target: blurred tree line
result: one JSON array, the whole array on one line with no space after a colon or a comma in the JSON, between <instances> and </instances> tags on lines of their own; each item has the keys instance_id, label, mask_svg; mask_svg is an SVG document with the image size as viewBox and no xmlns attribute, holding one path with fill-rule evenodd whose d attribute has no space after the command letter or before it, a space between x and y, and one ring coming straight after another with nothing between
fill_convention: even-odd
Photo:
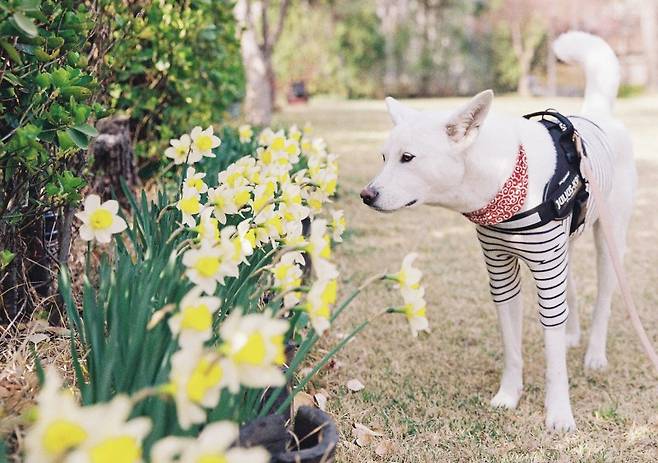
<instances>
[{"instance_id":1,"label":"blurred tree line","mask_svg":"<svg viewBox=\"0 0 658 463\"><path fill-rule=\"evenodd\" d=\"M500 92L516 91L520 94L555 94L561 86L556 69L557 64L549 45L558 34L569 29L580 29L603 35L620 54L641 56L647 69L638 71L647 75L645 86L658 88L658 58L656 46L656 0L475 0L292 0L288 6L284 29L273 53L272 65L282 90L290 82L303 80L312 93L327 93L350 97L378 97L390 93L402 96L446 96L470 94L488 86ZM278 9L281 1L264 1L265 8ZM262 3L255 0L242 0L248 3Z\"/></svg>"}]
</instances>

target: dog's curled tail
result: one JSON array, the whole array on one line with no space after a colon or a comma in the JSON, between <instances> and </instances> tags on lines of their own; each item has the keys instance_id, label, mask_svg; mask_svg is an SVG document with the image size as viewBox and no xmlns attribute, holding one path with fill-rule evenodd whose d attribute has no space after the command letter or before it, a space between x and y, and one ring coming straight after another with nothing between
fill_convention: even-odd
<instances>
[{"instance_id":1,"label":"dog's curled tail","mask_svg":"<svg viewBox=\"0 0 658 463\"><path fill-rule=\"evenodd\" d=\"M577 31L570 31L559 36L553 43L553 49L557 57L561 60L571 64L578 64L584 69L586 78L586 87L582 112L592 114L610 113L617 95L620 78L620 69L619 62L613 50L602 38L588 33Z\"/></svg>"}]
</instances>

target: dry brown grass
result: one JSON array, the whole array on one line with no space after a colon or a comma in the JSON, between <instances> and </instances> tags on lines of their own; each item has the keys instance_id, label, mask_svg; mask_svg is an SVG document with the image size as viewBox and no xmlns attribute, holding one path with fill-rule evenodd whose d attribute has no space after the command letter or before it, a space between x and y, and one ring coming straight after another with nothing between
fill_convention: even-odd
<instances>
[{"instance_id":1,"label":"dry brown grass","mask_svg":"<svg viewBox=\"0 0 658 463\"><path fill-rule=\"evenodd\" d=\"M389 461L404 462L483 461L491 462L598 461L653 462L658 460L658 381L639 346L619 299L615 300L609 335L609 371L591 374L582 368L585 342L569 352L571 395L578 431L569 435L552 435L543 431L543 357L542 338L530 285L526 285L525 364L525 392L517 411L492 410L487 403L497 388L502 356L495 311L488 295L486 273L472 226L455 213L426 207L390 215L377 214L361 205L357 192L380 168L379 146L391 126L382 102L342 102L325 100L286 110L278 120L286 123L310 121L341 158L341 194L336 206L345 210L349 228L345 242L338 252L344 287L351 288L370 274L395 269L405 254L414 250L422 254L418 264L424 269L432 334L422 340L412 340L402 318L388 317L376 321L337 357L343 367L315 382L330 391L329 410L338 421L343 437L337 458L339 462ZM655 149L658 120L658 98L643 98L620 101L616 113L629 125L635 139L640 177L639 193L630 235L630 249L626 260L642 319L654 343L658 345L657 276L658 249L654 236L658 226L655 210L658 203L658 154ZM581 316L586 334L595 293L594 249L590 235L577 242L574 259L579 281ZM370 288L348 310L334 329L338 334L397 300L395 292L379 287ZM580 101L569 99L522 99L505 97L496 101L496 109L518 114L553 106L565 112L576 111ZM363 449L353 443L351 425L358 421L386 435ZM413 106L448 108L460 103L460 99L413 101ZM349 393L343 383L356 376L367 386L363 392ZM374 453L378 441L392 440L391 452L382 457Z\"/></svg>"}]
</instances>

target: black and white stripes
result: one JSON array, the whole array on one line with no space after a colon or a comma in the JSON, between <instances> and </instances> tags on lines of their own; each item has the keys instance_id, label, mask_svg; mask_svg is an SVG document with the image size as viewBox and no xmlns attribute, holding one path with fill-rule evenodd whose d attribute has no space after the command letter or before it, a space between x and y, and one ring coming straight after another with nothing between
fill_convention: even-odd
<instances>
[{"instance_id":1,"label":"black and white stripes","mask_svg":"<svg viewBox=\"0 0 658 463\"><path fill-rule=\"evenodd\" d=\"M565 322L568 316L567 296L569 230L569 220L555 221L536 228L528 228L530 216L521 219L508 221L495 225L477 227L477 234L483 250L490 281L490 289L494 302L498 304L509 301L521 291L520 260L524 261L532 272L536 285L539 302L539 314L542 325L546 327L557 326Z\"/></svg>"}]
</instances>

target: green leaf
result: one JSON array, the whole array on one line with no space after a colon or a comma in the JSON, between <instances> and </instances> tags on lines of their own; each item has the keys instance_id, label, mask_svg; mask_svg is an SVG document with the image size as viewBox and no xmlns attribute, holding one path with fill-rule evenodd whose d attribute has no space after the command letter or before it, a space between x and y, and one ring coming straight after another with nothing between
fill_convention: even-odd
<instances>
[{"instance_id":1,"label":"green leaf","mask_svg":"<svg viewBox=\"0 0 658 463\"><path fill-rule=\"evenodd\" d=\"M38 31L32 19L19 12L15 12L13 16L14 21L17 27L25 34L30 37L34 37L38 35Z\"/></svg>"},{"instance_id":2,"label":"green leaf","mask_svg":"<svg viewBox=\"0 0 658 463\"><path fill-rule=\"evenodd\" d=\"M86 124L75 125L77 126L72 127L72 129L82 133L83 134L89 137L94 137L98 136L98 132L95 127L85 123Z\"/></svg>"},{"instance_id":3,"label":"green leaf","mask_svg":"<svg viewBox=\"0 0 658 463\"><path fill-rule=\"evenodd\" d=\"M71 128L66 129L66 133L77 146L82 149L88 149L88 140L87 136L83 133L79 131L75 130Z\"/></svg>"}]
</instances>

